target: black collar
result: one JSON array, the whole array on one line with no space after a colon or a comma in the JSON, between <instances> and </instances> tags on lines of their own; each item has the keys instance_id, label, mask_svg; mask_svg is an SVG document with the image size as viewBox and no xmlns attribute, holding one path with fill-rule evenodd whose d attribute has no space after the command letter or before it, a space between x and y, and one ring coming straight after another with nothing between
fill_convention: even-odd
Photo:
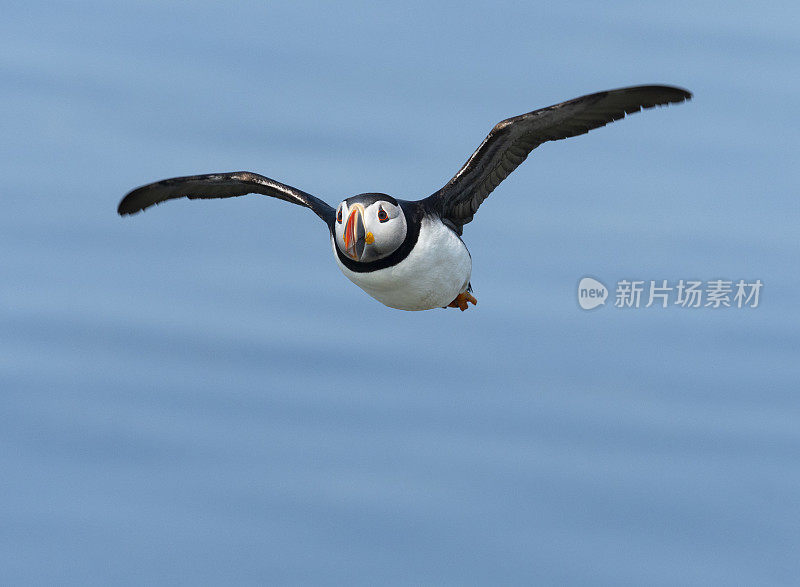
<instances>
[{"instance_id":1,"label":"black collar","mask_svg":"<svg viewBox=\"0 0 800 587\"><path fill-rule=\"evenodd\" d=\"M407 234L402 244L392 253L386 257L369 262L358 262L343 254L335 242L335 233L332 229L332 236L336 253L342 264L350 270L357 273L366 273L393 266L399 263L407 257L416 244L418 240L424 209L420 202L397 201L405 215L407 226Z\"/></svg>"}]
</instances>

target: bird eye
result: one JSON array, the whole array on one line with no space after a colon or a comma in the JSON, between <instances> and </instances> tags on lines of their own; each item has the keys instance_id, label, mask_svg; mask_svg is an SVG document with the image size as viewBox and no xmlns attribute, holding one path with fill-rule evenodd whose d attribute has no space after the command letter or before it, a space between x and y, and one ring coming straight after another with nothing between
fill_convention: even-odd
<instances>
[{"instance_id":1,"label":"bird eye","mask_svg":"<svg viewBox=\"0 0 800 587\"><path fill-rule=\"evenodd\" d=\"M337 213L337 222L340 223L342 222L342 210L340 207Z\"/></svg>"},{"instance_id":2,"label":"bird eye","mask_svg":"<svg viewBox=\"0 0 800 587\"><path fill-rule=\"evenodd\" d=\"M380 206L378 213L378 220L382 223L388 221L389 218L387 212L381 207Z\"/></svg>"}]
</instances>

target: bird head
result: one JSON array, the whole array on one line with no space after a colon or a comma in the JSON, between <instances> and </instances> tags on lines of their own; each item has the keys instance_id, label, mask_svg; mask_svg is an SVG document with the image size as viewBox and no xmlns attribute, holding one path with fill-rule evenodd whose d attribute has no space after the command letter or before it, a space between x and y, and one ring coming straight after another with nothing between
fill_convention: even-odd
<instances>
[{"instance_id":1,"label":"bird head","mask_svg":"<svg viewBox=\"0 0 800 587\"><path fill-rule=\"evenodd\" d=\"M370 193L357 195L346 199L337 206L334 228L336 246L345 256L357 262L370 262L388 256L400 247L406 238L407 230L407 222L403 210L395 199L385 194Z\"/></svg>"}]
</instances>

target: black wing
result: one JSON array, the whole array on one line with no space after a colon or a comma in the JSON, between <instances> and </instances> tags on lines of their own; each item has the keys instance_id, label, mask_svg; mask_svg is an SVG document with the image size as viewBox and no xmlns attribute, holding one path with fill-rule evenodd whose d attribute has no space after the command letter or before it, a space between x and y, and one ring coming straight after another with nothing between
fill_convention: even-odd
<instances>
[{"instance_id":1,"label":"black wing","mask_svg":"<svg viewBox=\"0 0 800 587\"><path fill-rule=\"evenodd\" d=\"M335 209L323 201L305 192L263 176L249 172L233 172L172 178L143 186L132 191L125 196L118 206L118 214L123 215L134 214L156 204L172 199L184 197L191 199L205 199L233 197L253 193L266 195L309 208L331 227L334 223Z\"/></svg>"},{"instance_id":2,"label":"black wing","mask_svg":"<svg viewBox=\"0 0 800 587\"><path fill-rule=\"evenodd\" d=\"M505 120L497 124L456 175L441 189L423 201L426 206L453 224L460 234L462 226L471 221L479 206L504 179L525 160L530 152L542 143L583 134L645 108L681 102L691 98L691 93L683 89L669 86L637 86L591 94Z\"/></svg>"}]
</instances>

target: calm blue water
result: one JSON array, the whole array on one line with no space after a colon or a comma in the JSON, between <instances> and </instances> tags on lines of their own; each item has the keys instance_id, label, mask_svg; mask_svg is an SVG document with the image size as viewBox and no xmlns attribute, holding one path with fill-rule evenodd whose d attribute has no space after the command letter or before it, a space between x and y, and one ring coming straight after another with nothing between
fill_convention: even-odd
<instances>
[{"instance_id":1,"label":"calm blue water","mask_svg":"<svg viewBox=\"0 0 800 587\"><path fill-rule=\"evenodd\" d=\"M3 584L391 583L408 584L791 584L800 572L800 316L797 95L800 91L800 15L795 3L720 5L619 3L426 5L210 3L35 2L4 5L0 31L0 166L4 210L0 223L0 575ZM335 202L355 193L376 190L415 200L446 183L497 120L596 90L653 82L674 83L695 91L694 102L637 115L586 136L540 147L488 200L464 234L473 256L476 309L405 313L387 309L346 281L332 261L325 228L309 211L260 197L204 202L175 201L133 218L117 218L114 207L128 189L166 176L252 169ZM578 309L576 281L588 273L612 286L618 279L761 279L765 285L757 309Z\"/></svg>"}]
</instances>

